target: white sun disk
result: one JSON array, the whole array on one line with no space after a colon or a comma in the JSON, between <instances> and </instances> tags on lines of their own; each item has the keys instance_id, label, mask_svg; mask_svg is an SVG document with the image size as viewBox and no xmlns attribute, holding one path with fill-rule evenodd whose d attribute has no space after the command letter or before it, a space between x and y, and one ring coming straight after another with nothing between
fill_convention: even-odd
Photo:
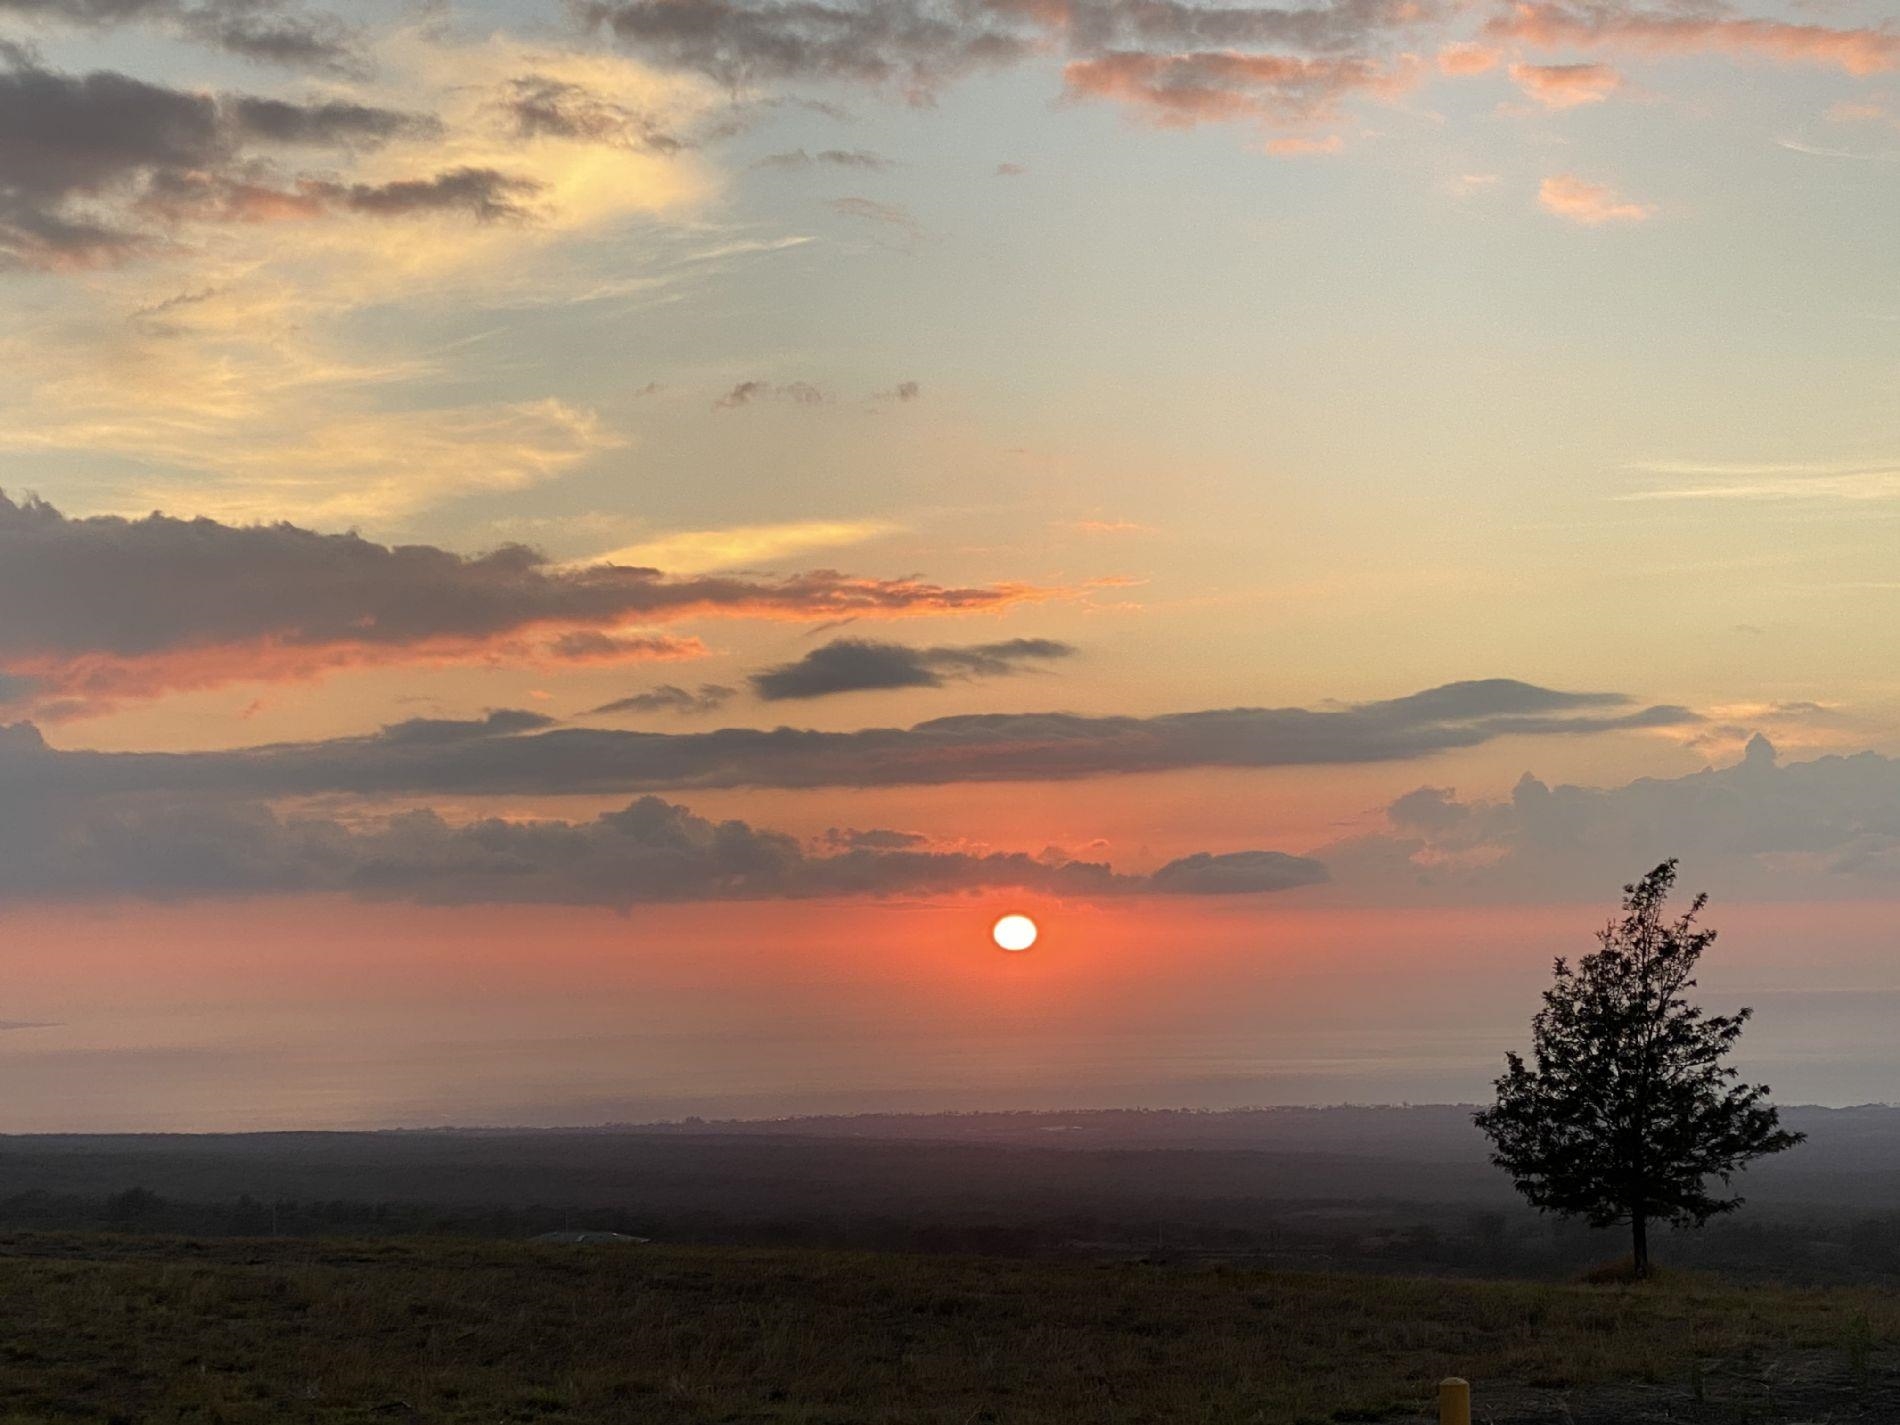
<instances>
[{"instance_id":1,"label":"white sun disk","mask_svg":"<svg viewBox=\"0 0 1900 1425\"><path fill-rule=\"evenodd\" d=\"M998 946L1007 951L1017 952L1029 949L1037 940L1039 931L1035 922L1026 915L1012 913L998 919L992 929L992 937Z\"/></svg>"}]
</instances>

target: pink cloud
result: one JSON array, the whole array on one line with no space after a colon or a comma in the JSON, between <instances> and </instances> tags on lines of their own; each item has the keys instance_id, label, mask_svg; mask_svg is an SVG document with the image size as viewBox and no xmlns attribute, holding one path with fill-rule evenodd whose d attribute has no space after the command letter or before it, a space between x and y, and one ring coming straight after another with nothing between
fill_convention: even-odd
<instances>
[{"instance_id":1,"label":"pink cloud","mask_svg":"<svg viewBox=\"0 0 1900 1425\"><path fill-rule=\"evenodd\" d=\"M1338 153L1344 148L1343 140L1337 133L1322 138L1284 137L1268 141L1264 147L1267 154L1278 157L1313 156Z\"/></svg>"},{"instance_id":2,"label":"pink cloud","mask_svg":"<svg viewBox=\"0 0 1900 1425\"><path fill-rule=\"evenodd\" d=\"M1541 47L1615 48L1657 54L1711 52L1833 67L1860 76L1900 69L1900 33L1886 27L1841 28L1749 18L1680 17L1606 8L1580 13L1559 4L1525 0L1485 26L1488 34Z\"/></svg>"},{"instance_id":3,"label":"pink cloud","mask_svg":"<svg viewBox=\"0 0 1900 1425\"><path fill-rule=\"evenodd\" d=\"M1324 117L1349 93L1369 93L1391 97L1416 82L1416 65L1406 61L1394 67L1359 58L1311 58L1289 55L1254 55L1225 51L1160 54L1118 50L1095 58L1071 61L1063 72L1070 95L1125 103L1158 127L1185 128L1208 122L1250 121L1292 123Z\"/></svg>"},{"instance_id":4,"label":"pink cloud","mask_svg":"<svg viewBox=\"0 0 1900 1425\"><path fill-rule=\"evenodd\" d=\"M1546 212L1586 226L1595 226L1620 222L1641 222L1654 215L1654 206L1627 200L1607 185L1588 181L1574 174L1561 174L1544 178L1539 191L1539 202Z\"/></svg>"},{"instance_id":5,"label":"pink cloud","mask_svg":"<svg viewBox=\"0 0 1900 1425\"><path fill-rule=\"evenodd\" d=\"M1622 76L1613 66L1599 63L1544 65L1513 63L1508 70L1509 76L1525 94L1548 109L1564 109L1602 102L1622 84Z\"/></svg>"},{"instance_id":6,"label":"pink cloud","mask_svg":"<svg viewBox=\"0 0 1900 1425\"><path fill-rule=\"evenodd\" d=\"M1492 47L1476 43L1455 43L1442 46L1436 57L1437 66L1443 74L1458 76L1468 76L1487 72L1496 67L1501 57L1501 52Z\"/></svg>"}]
</instances>

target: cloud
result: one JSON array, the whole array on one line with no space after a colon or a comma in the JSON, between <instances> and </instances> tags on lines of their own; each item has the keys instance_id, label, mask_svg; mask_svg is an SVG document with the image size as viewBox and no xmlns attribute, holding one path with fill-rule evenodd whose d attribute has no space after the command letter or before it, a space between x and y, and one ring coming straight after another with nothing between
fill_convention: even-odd
<instances>
[{"instance_id":1,"label":"cloud","mask_svg":"<svg viewBox=\"0 0 1900 1425\"><path fill-rule=\"evenodd\" d=\"M737 689L713 683L702 683L695 692L672 684L662 684L644 692L615 700L590 710L590 716L636 713L641 714L664 711L687 715L705 714L717 710L737 694Z\"/></svg>"},{"instance_id":2,"label":"cloud","mask_svg":"<svg viewBox=\"0 0 1900 1425\"><path fill-rule=\"evenodd\" d=\"M239 135L264 142L325 147L373 145L404 137L436 137L443 131L440 122L432 116L344 101L297 103L277 98L241 95L226 100L222 106L228 123Z\"/></svg>"},{"instance_id":3,"label":"cloud","mask_svg":"<svg viewBox=\"0 0 1900 1425\"><path fill-rule=\"evenodd\" d=\"M783 402L804 406L822 405L828 400L823 391L811 383L800 381L776 383L755 379L738 383L714 401L714 409L735 409L763 402Z\"/></svg>"},{"instance_id":4,"label":"cloud","mask_svg":"<svg viewBox=\"0 0 1900 1425\"><path fill-rule=\"evenodd\" d=\"M1623 500L1785 501L1818 500L1857 503L1900 499L1900 460L1860 462L1725 462L1658 461L1645 463L1635 468L1674 479L1668 486L1623 493L1616 498Z\"/></svg>"},{"instance_id":5,"label":"cloud","mask_svg":"<svg viewBox=\"0 0 1900 1425\"><path fill-rule=\"evenodd\" d=\"M833 212L841 216L867 222L901 236L903 246L909 247L924 236L921 223L902 205L881 202L858 196L848 196L830 200L827 205Z\"/></svg>"},{"instance_id":6,"label":"cloud","mask_svg":"<svg viewBox=\"0 0 1900 1425\"><path fill-rule=\"evenodd\" d=\"M0 727L0 796L210 793L268 798L333 793L361 796L626 794L687 789L861 787L1073 780L1197 768L1257 768L1381 763L1411 760L1511 737L1573 737L1698 725L1698 715L1674 706L1636 707L1621 694L1560 692L1502 678L1453 684L1386 701L1322 708L1237 708L1142 717L1041 713L975 714L934 719L908 727L835 732L787 727L680 733L565 727L496 736L488 724L469 725L482 736L417 744L400 723L368 735L236 750L163 754L59 751L48 746L31 723Z\"/></svg>"},{"instance_id":7,"label":"cloud","mask_svg":"<svg viewBox=\"0 0 1900 1425\"><path fill-rule=\"evenodd\" d=\"M920 849L906 839L861 835L842 848L833 837L810 849L793 837L736 820L713 822L657 798L645 797L588 821L482 819L458 827L428 810L347 822L316 816L285 816L259 804L222 801L89 803L47 798L15 800L0 812L0 900L188 899L324 893L429 904L572 904L621 908L659 902L958 895L1000 889L1070 896L1266 892L1319 883L1326 870L1304 858L1257 850L1174 863L1152 878L1118 873L1106 864L1055 857ZM1234 867L1224 874L1175 870L1204 861Z\"/></svg>"},{"instance_id":8,"label":"cloud","mask_svg":"<svg viewBox=\"0 0 1900 1425\"><path fill-rule=\"evenodd\" d=\"M1837 68L1856 77L1900 69L1900 33L1889 27L1842 28L1700 12L1691 13L1646 11L1612 0L1594 4L1518 3L1486 24L1488 35L1543 48L1601 48L1648 54L1712 52Z\"/></svg>"},{"instance_id":9,"label":"cloud","mask_svg":"<svg viewBox=\"0 0 1900 1425\"><path fill-rule=\"evenodd\" d=\"M1524 93L1548 109L1564 109L1602 102L1622 84L1622 77L1614 67L1599 63L1540 65L1513 63L1508 72L1511 79Z\"/></svg>"},{"instance_id":10,"label":"cloud","mask_svg":"<svg viewBox=\"0 0 1900 1425\"><path fill-rule=\"evenodd\" d=\"M1226 122L1290 126L1329 116L1350 96L1392 100L1420 79L1418 31L1445 24L1462 8L1439 0L1328 0L1289 6L1142 0L848 0L791 4L770 0L576 0L584 25L606 31L651 62L712 77L737 91L774 83L854 83L927 104L944 86L978 73L1050 59L1061 63L1067 97L1117 102L1156 126L1175 128ZM1862 76L1900 67L1900 33L1888 26L1834 27L1732 15L1719 3L1645 10L1622 0L1530 0L1498 7L1479 38L1440 43L1434 65L1443 75L1470 76L1495 68L1509 47L1611 49L1634 53L1707 53L1824 65ZM1524 80L1540 103L1590 102L1588 80L1530 76Z\"/></svg>"},{"instance_id":11,"label":"cloud","mask_svg":"<svg viewBox=\"0 0 1900 1425\"><path fill-rule=\"evenodd\" d=\"M1544 178L1539 191L1539 204L1551 214L1585 226L1598 226L1613 223L1631 223L1645 221L1655 214L1655 206L1628 200L1607 185L1588 181L1575 174L1560 174Z\"/></svg>"},{"instance_id":12,"label":"cloud","mask_svg":"<svg viewBox=\"0 0 1900 1425\"><path fill-rule=\"evenodd\" d=\"M1020 638L991 644L921 648L864 639L838 639L808 652L799 660L751 675L749 680L755 695L767 701L816 698L855 691L942 687L947 680L995 677L1019 673L1028 664L1074 656L1076 648L1053 640Z\"/></svg>"},{"instance_id":13,"label":"cloud","mask_svg":"<svg viewBox=\"0 0 1900 1425\"><path fill-rule=\"evenodd\" d=\"M737 88L766 81L845 80L893 89L921 101L950 79L1027 58L1034 48L1030 30L1001 6L947 7L924 0L850 0L837 4L778 4L765 0L633 0L632 4L582 0L575 7L587 25L606 29L647 58L700 72Z\"/></svg>"},{"instance_id":14,"label":"cloud","mask_svg":"<svg viewBox=\"0 0 1900 1425\"><path fill-rule=\"evenodd\" d=\"M52 71L16 55L0 72L0 264L31 267L87 266L118 261L159 244L166 234L150 220L253 221L311 217L324 210L383 216L421 209L460 209L482 218L513 210L512 198L535 187L532 181L475 169L373 185L344 185L310 176L280 183L259 169L255 148L361 149L440 132L430 116L341 101L302 103L245 95L221 96L177 90L106 70L80 75Z\"/></svg>"},{"instance_id":15,"label":"cloud","mask_svg":"<svg viewBox=\"0 0 1900 1425\"><path fill-rule=\"evenodd\" d=\"M521 137L528 139L548 137L633 148L670 155L686 146L686 141L673 132L664 118L650 109L632 107L605 96L582 82L538 73L511 78L500 104Z\"/></svg>"},{"instance_id":16,"label":"cloud","mask_svg":"<svg viewBox=\"0 0 1900 1425\"><path fill-rule=\"evenodd\" d=\"M274 0L69 0L0 0L0 15L93 28L131 22L155 24L190 40L219 48L246 59L284 66L352 75L363 67L354 34L334 16L306 13Z\"/></svg>"},{"instance_id":17,"label":"cloud","mask_svg":"<svg viewBox=\"0 0 1900 1425\"><path fill-rule=\"evenodd\" d=\"M693 152L520 128L524 76L554 85L557 102L595 95L684 135L725 111L711 87L609 54L551 52L496 31L475 42L426 24L366 31L381 79L266 95L195 90L116 75L65 74L18 51L0 69L12 106L0 105L0 265L86 273L53 302L28 303L0 334L0 442L20 481L49 478L20 468L85 469L95 508L173 509L230 519L281 518L392 529L443 499L544 481L622 440L587 409L526 393L476 406L442 406L443 391L496 388L444 377L491 352L500 328L470 334L466 358L437 343L444 317L583 301L660 299L668 288L702 280L747 246L667 224L712 191L711 172ZM615 233L611 275L595 236Z\"/></svg>"},{"instance_id":18,"label":"cloud","mask_svg":"<svg viewBox=\"0 0 1900 1425\"><path fill-rule=\"evenodd\" d=\"M915 100L926 99L946 82L977 72L1023 62L1054 48L1078 56L1119 49L1148 51L1285 47L1331 53L1361 47L1378 35L1439 17L1444 7L1415 0L1351 0L1300 7L1190 4L1177 0L1066 0L1061 5L1012 0L950 5L936 0L844 0L831 4L783 5L767 0L598 0L580 5L585 21L606 29L650 59L699 71L736 85L773 80L858 82L897 91Z\"/></svg>"},{"instance_id":19,"label":"cloud","mask_svg":"<svg viewBox=\"0 0 1900 1425\"><path fill-rule=\"evenodd\" d=\"M832 827L826 830L821 839L825 846L840 850L863 849L884 851L921 848L930 845L931 838L925 834L884 828L865 829Z\"/></svg>"},{"instance_id":20,"label":"cloud","mask_svg":"<svg viewBox=\"0 0 1900 1425\"><path fill-rule=\"evenodd\" d=\"M1310 138L1290 136L1271 139L1264 144L1264 151L1272 156L1289 157L1327 155L1340 152L1344 147L1344 140L1335 133L1322 138Z\"/></svg>"},{"instance_id":21,"label":"cloud","mask_svg":"<svg viewBox=\"0 0 1900 1425\"><path fill-rule=\"evenodd\" d=\"M1417 67L1409 62L1386 64L1358 57L1343 58L1240 54L1226 51L1169 54L1123 51L1069 62L1063 73L1071 97L1115 100L1160 127L1185 128L1203 123L1248 120L1270 123L1300 123L1332 116L1340 99L1357 92L1392 97L1416 83Z\"/></svg>"},{"instance_id":22,"label":"cloud","mask_svg":"<svg viewBox=\"0 0 1900 1425\"><path fill-rule=\"evenodd\" d=\"M782 81L852 82L890 91L921 104L954 80L1053 54L1064 60L1068 94L1123 103L1165 127L1226 120L1277 122L1324 112L1335 98L1353 90L1389 94L1403 86L1394 57L1375 55L1397 33L1442 17L1449 8L1432 0L1341 0L1298 7L1185 3L1181 0L974 0L840 0L836 3L785 5L768 0L596 0L578 6L586 24L607 30L649 60L706 74L735 87Z\"/></svg>"},{"instance_id":23,"label":"cloud","mask_svg":"<svg viewBox=\"0 0 1900 1425\"><path fill-rule=\"evenodd\" d=\"M1448 893L1464 900L1484 896L1519 898L1598 894L1669 856L1680 856L1693 876L1759 899L1868 896L1900 882L1900 760L1867 751L1784 764L1768 740L1756 734L1736 764L1670 779L1646 778L1608 789L1548 784L1526 772L1506 799L1459 801L1449 788L1423 787L1397 800L1386 810L1387 830L1316 850L1348 889Z\"/></svg>"},{"instance_id":24,"label":"cloud","mask_svg":"<svg viewBox=\"0 0 1900 1425\"><path fill-rule=\"evenodd\" d=\"M896 531L900 526L877 520L804 520L772 525L747 525L717 529L670 532L596 557L588 562L664 568L674 573L692 573L766 565L790 557L864 543Z\"/></svg>"},{"instance_id":25,"label":"cloud","mask_svg":"<svg viewBox=\"0 0 1900 1425\"><path fill-rule=\"evenodd\" d=\"M396 663L490 661L623 661L697 656L698 640L646 633L630 626L698 615L778 618L883 617L996 609L1046 594L1025 586L947 587L912 579L869 579L823 570L776 579L670 574L611 563L564 567L520 544L469 557L428 545L386 546L352 535L324 535L288 524L241 526L163 516L69 518L41 501L15 502L0 493L0 672L33 689L29 703L73 713L100 710L120 700L257 679L304 680L341 668Z\"/></svg>"},{"instance_id":26,"label":"cloud","mask_svg":"<svg viewBox=\"0 0 1900 1425\"><path fill-rule=\"evenodd\" d=\"M1436 65L1442 73L1455 76L1468 76L1485 73L1495 68L1501 59L1501 52L1494 47L1470 42L1454 42L1441 47L1436 56Z\"/></svg>"},{"instance_id":27,"label":"cloud","mask_svg":"<svg viewBox=\"0 0 1900 1425\"><path fill-rule=\"evenodd\" d=\"M309 180L300 181L297 189L328 205L352 212L388 216L435 212L461 212L479 221L524 220L530 215L521 200L540 192L541 184L536 180L503 173L491 168L462 167L424 179L407 179L375 184L335 184Z\"/></svg>"},{"instance_id":28,"label":"cloud","mask_svg":"<svg viewBox=\"0 0 1900 1425\"><path fill-rule=\"evenodd\" d=\"M861 149L846 150L833 148L822 150L814 154L802 148L772 154L758 160L752 167L762 169L805 169L816 165L858 170L883 171L893 166L892 160L871 150Z\"/></svg>"},{"instance_id":29,"label":"cloud","mask_svg":"<svg viewBox=\"0 0 1900 1425\"><path fill-rule=\"evenodd\" d=\"M1217 854L1202 852L1172 861L1159 868L1150 879L1150 888L1160 893L1186 895L1224 895L1264 893L1324 883L1329 877L1323 864L1312 859L1278 852L1257 850Z\"/></svg>"}]
</instances>

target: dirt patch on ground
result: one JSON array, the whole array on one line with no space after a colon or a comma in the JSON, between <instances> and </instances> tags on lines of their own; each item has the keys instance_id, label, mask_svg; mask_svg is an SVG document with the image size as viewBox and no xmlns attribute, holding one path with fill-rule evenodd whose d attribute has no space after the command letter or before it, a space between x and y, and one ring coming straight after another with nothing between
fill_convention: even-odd
<instances>
[{"instance_id":1,"label":"dirt patch on ground","mask_svg":"<svg viewBox=\"0 0 1900 1425\"><path fill-rule=\"evenodd\" d=\"M1809 1350L1749 1363L1713 1362L1677 1381L1563 1388L1531 1385L1473 1383L1473 1425L1833 1425L1837 1422L1893 1422L1900 1425L1900 1354L1883 1352L1859 1360L1852 1352ZM1412 1417L1420 1425L1436 1421L1436 1415Z\"/></svg>"}]
</instances>

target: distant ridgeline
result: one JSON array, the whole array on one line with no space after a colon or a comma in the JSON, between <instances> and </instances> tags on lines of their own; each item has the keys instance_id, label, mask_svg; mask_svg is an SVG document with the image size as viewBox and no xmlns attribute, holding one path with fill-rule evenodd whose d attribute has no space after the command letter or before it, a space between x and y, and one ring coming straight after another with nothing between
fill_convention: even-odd
<instances>
[{"instance_id":1,"label":"distant ridgeline","mask_svg":"<svg viewBox=\"0 0 1900 1425\"><path fill-rule=\"evenodd\" d=\"M1605 1253L1600 1236L1529 1212L1492 1167L1464 1106L1263 1109L1219 1113L1140 1111L892 1115L545 1130L441 1130L332 1134L41 1136L0 1138L0 1232L88 1229L241 1236L451 1234L522 1239L553 1232L616 1232L664 1241L838 1245L933 1250L1237 1259L1364 1270L1568 1273ZM1815 1280L1900 1278L1900 1108L1786 1109L1786 1123L1811 1135L1802 1152L1765 1163L1739 1180L1751 1211L1671 1244L1669 1261Z\"/></svg>"}]
</instances>

